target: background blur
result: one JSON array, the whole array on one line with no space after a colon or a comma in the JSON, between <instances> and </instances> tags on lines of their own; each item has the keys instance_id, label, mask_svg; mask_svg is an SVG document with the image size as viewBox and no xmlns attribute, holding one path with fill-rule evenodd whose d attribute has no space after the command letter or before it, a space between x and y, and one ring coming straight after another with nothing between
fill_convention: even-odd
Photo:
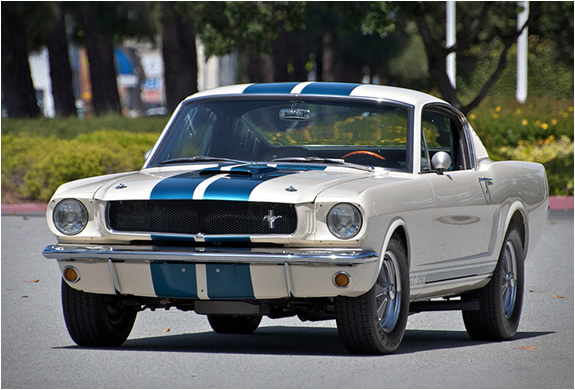
<instances>
[{"instance_id":1,"label":"background blur","mask_svg":"<svg viewBox=\"0 0 575 390\"><path fill-rule=\"evenodd\" d=\"M1 4L2 18L2 202L46 201L60 183L87 176L140 168L143 153L152 146L176 104L195 91L236 83L310 80L356 82L392 85L425 91L449 101L467 115L494 159L520 159L545 163L553 195L573 195L573 35L573 2L455 2L455 42L446 43L447 2L5 2ZM521 32L527 35L527 97L517 98L517 42ZM452 82L446 60L455 54L456 74Z\"/></svg>"}]
</instances>

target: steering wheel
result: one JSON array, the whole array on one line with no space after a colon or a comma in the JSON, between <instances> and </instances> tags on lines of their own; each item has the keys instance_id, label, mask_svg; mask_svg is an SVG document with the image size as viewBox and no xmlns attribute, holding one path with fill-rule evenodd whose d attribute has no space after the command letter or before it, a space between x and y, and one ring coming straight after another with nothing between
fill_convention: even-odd
<instances>
[{"instance_id":1,"label":"steering wheel","mask_svg":"<svg viewBox=\"0 0 575 390\"><path fill-rule=\"evenodd\" d=\"M355 155L366 155L377 158L382 160L386 160L385 157L382 156L376 153L370 151L360 150L358 151L356 151L348 153L343 156L342 155L342 159Z\"/></svg>"}]
</instances>

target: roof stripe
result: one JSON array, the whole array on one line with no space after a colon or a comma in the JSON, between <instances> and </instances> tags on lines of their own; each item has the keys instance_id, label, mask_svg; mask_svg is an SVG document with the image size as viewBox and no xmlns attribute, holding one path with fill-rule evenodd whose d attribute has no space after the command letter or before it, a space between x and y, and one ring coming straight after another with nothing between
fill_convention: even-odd
<instances>
[{"instance_id":1,"label":"roof stripe","mask_svg":"<svg viewBox=\"0 0 575 390\"><path fill-rule=\"evenodd\" d=\"M354 89L362 84L340 83L327 83L323 82L321 83L314 83L310 84L303 89L301 93L304 94L311 94L334 95L349 96Z\"/></svg>"},{"instance_id":2,"label":"roof stripe","mask_svg":"<svg viewBox=\"0 0 575 390\"><path fill-rule=\"evenodd\" d=\"M299 84L299 82L293 82L289 83L281 83L253 84L247 87L243 92L243 94L267 94L265 93L271 94L275 94L290 93L293 88Z\"/></svg>"}]
</instances>

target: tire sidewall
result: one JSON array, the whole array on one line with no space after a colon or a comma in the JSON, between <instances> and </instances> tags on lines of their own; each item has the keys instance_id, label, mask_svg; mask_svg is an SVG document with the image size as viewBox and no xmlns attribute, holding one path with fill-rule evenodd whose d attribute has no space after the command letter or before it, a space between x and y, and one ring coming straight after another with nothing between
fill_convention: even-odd
<instances>
[{"instance_id":1,"label":"tire sidewall","mask_svg":"<svg viewBox=\"0 0 575 390\"><path fill-rule=\"evenodd\" d=\"M524 292L524 255L520 237L516 229L511 229L505 239L494 275L492 287L492 298L497 301L492 303L498 312L498 316L501 321L501 332L504 339L509 339L513 337L517 331L521 317ZM507 242L511 242L515 251L516 259L516 272L517 276L516 283L516 294L514 307L510 317L506 318L503 297L503 287L501 281L504 271L504 259Z\"/></svg>"}]
</instances>

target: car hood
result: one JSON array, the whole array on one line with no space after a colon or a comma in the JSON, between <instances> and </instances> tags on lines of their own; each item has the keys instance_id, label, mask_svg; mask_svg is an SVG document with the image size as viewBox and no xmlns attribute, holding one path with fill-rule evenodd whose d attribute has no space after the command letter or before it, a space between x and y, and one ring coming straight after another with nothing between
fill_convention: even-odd
<instances>
[{"instance_id":1,"label":"car hood","mask_svg":"<svg viewBox=\"0 0 575 390\"><path fill-rule=\"evenodd\" d=\"M177 199L244 201L272 201L282 203L300 203L313 202L320 193L336 185L372 176L370 171L345 166L310 164L290 164L259 164L194 166L163 168L152 168L113 178L95 192L95 198L106 201L122 200Z\"/></svg>"}]
</instances>

